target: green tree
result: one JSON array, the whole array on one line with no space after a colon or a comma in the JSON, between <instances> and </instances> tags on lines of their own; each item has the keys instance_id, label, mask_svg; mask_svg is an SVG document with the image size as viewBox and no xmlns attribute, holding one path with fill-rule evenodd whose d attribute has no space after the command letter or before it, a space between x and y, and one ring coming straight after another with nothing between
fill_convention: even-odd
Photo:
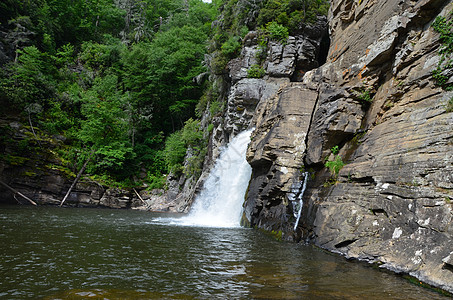
<instances>
[{"instance_id":1,"label":"green tree","mask_svg":"<svg viewBox=\"0 0 453 300\"><path fill-rule=\"evenodd\" d=\"M172 165L180 164L188 148L196 155L189 164L188 173L196 172L200 167L204 140L197 121L190 120L205 87L194 84L194 77L206 71L202 63L212 22L216 17L221 0L214 0L215 4L204 3L200 0L36 0L32 1L4 0L0 5L0 22L4 33L0 38L5 50L0 53L0 60L7 62L0 67L0 99L10 104L11 109L21 110L23 121L32 123L42 132L66 136L65 149L60 149L59 153L72 163L74 169L80 168L90 153L94 153L87 170L91 174L122 180L130 179L146 168L147 180L153 184L162 185L164 175ZM170 154L166 153L164 145L165 136L169 145L166 149L176 149ZM237 37L232 45L235 51L241 47ZM175 137L182 138L182 148L178 147Z\"/></svg>"},{"instance_id":2,"label":"green tree","mask_svg":"<svg viewBox=\"0 0 453 300\"><path fill-rule=\"evenodd\" d=\"M131 51L126 56L124 62L125 67L124 82L127 89L131 91L135 107L140 114L140 107L152 107L153 128L155 132L169 132L181 127L181 123L193 114L194 107L201 94L201 87L193 83L193 78L205 70L201 63L204 55L207 36L202 30L192 26L185 26L175 28L156 34L155 39L150 43L141 43L133 46Z\"/></svg>"},{"instance_id":3,"label":"green tree","mask_svg":"<svg viewBox=\"0 0 453 300\"><path fill-rule=\"evenodd\" d=\"M176 173L189 170L184 170L182 163L189 147L193 150L192 156L197 157L205 148L203 136L203 133L200 128L200 123L196 120L190 119L185 122L185 126L180 130L170 135L165 142L164 157L169 171ZM196 169L195 164L199 164L200 162L192 159L192 162L186 167L192 169Z\"/></svg>"},{"instance_id":4,"label":"green tree","mask_svg":"<svg viewBox=\"0 0 453 300\"><path fill-rule=\"evenodd\" d=\"M80 93L81 111L84 117L81 121L81 126L77 137L86 145L90 148L95 150L96 158L90 172L110 172L118 176L123 175L124 171L123 169L125 161L133 159L134 155L128 132L129 124L128 117L124 109L127 100L118 88L118 78L114 75L108 75L104 77L96 77L93 87Z\"/></svg>"},{"instance_id":5,"label":"green tree","mask_svg":"<svg viewBox=\"0 0 453 300\"><path fill-rule=\"evenodd\" d=\"M44 106L47 99L54 96L55 88L54 76L55 72L47 56L41 52L34 46L30 46L18 51L19 55L17 61L9 64L3 71L3 75L0 81L0 92L5 99L11 103L18 104L21 109L27 105L33 103L38 103Z\"/></svg>"}]
</instances>

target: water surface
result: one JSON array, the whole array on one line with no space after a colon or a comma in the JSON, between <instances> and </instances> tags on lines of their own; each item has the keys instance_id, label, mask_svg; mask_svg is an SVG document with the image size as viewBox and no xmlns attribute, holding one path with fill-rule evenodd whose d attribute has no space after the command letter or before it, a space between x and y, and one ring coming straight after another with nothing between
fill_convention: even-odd
<instances>
[{"instance_id":1,"label":"water surface","mask_svg":"<svg viewBox=\"0 0 453 300\"><path fill-rule=\"evenodd\" d=\"M161 219L167 215L127 210L87 209L46 207L0 206L0 299L212 299L443 299L439 294L412 284L395 275L375 269L368 265L352 262L310 246L279 242L258 231L241 228L207 228L164 224Z\"/></svg>"}]
</instances>

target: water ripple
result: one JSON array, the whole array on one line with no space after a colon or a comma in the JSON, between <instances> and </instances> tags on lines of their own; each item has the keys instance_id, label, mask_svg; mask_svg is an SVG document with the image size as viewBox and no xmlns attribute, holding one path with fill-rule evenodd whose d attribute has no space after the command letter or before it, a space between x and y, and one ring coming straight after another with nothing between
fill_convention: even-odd
<instances>
[{"instance_id":1,"label":"water ripple","mask_svg":"<svg viewBox=\"0 0 453 300\"><path fill-rule=\"evenodd\" d=\"M440 299L439 295L412 285L397 277L322 252L312 247L278 242L254 230L239 228L205 228L177 225L166 219L167 215L122 210L75 209L12 207L0 207L0 229L0 252L3 257L0 261L1 283L0 298L9 299L39 298L52 299L77 299L89 297L111 299L171 299L178 298L211 299L215 298L246 299L253 298L276 299L365 299ZM168 215L171 219L179 219L174 215Z\"/></svg>"}]
</instances>

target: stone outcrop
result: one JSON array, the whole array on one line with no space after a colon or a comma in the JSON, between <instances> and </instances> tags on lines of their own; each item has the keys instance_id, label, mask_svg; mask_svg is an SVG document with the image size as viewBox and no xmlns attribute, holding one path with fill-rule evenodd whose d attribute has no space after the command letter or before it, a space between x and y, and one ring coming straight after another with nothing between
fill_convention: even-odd
<instances>
[{"instance_id":1,"label":"stone outcrop","mask_svg":"<svg viewBox=\"0 0 453 300\"><path fill-rule=\"evenodd\" d=\"M419 1L415 5L392 3L383 8L385 3L358 7L354 10L356 15L360 15L360 9L368 9L367 15L382 9L381 31L370 44L363 43L365 51L339 81L340 85L356 85L368 80L369 88L376 91L373 102L362 123L363 132L356 144L346 143L341 153L349 162L340 172L338 182L327 189L327 197L320 197L314 192L309 203L315 207L313 230L315 241L320 246L347 256L382 263L382 267L411 274L424 281L453 292L453 273L446 262L451 252L450 242L453 235L453 210L449 200L453 195L453 145L453 114L445 112L445 104L453 95L438 88L430 74L438 63L437 45L437 35L428 25L440 13L444 15L453 8L450 4L441 11L441 1ZM352 37L356 28L367 22L356 18L337 38L334 24L333 44L345 43L345 37ZM339 58L338 67L334 62L327 68L342 68L347 60L351 63L350 48L344 54L344 59ZM346 135L342 141L329 142L329 137L324 137L321 143L324 154L330 146L348 141ZM328 129L321 130L313 128L313 142L323 133L328 134ZM319 117L318 123L329 122L323 117ZM309 161L315 163L320 160L318 156ZM383 14L387 10L387 20Z\"/></svg>"},{"instance_id":2,"label":"stone outcrop","mask_svg":"<svg viewBox=\"0 0 453 300\"><path fill-rule=\"evenodd\" d=\"M254 169L246 201L244 218L250 225L273 231L282 231L283 238L289 240L308 239L321 247L346 256L379 264L384 268L413 275L423 281L453 292L452 250L453 230L453 113L446 110L447 102L453 97L453 93L441 89L432 77L432 71L439 65L439 36L430 25L438 15L448 16L453 8L452 1L431 0L411 1L365 1L337 0L332 2L329 17L331 44L326 63L318 68L305 73L301 83L291 83L281 89L277 96L259 104L252 123L257 127L248 151L248 160ZM303 197L304 203L301 222L294 231L293 206L289 204L294 197L294 187L300 187L302 169L309 173L308 187ZM323 165L334 158L330 150L338 145L340 159L346 164L336 176ZM282 70L288 70L293 63L288 61L289 50L279 52ZM298 114L300 125L294 126L288 119ZM288 90L298 88L299 92L292 94Z\"/></svg>"},{"instance_id":3,"label":"stone outcrop","mask_svg":"<svg viewBox=\"0 0 453 300\"><path fill-rule=\"evenodd\" d=\"M290 36L284 45L274 42L269 43L267 57L263 64L266 74L260 85L267 89L274 87L265 97L261 97L255 109L251 123L256 129L251 136L252 140L247 151L247 159L253 168L253 172L244 206L244 214L242 222L250 226L256 226L271 231L284 231L292 235L291 229L294 225L294 209L292 203L302 187L300 183L302 179L307 136L313 115L314 108L318 100L318 84L301 82L306 73L316 67L326 59L322 56L324 51L323 46L328 45L326 41L327 31L327 20L321 16L314 24L308 26L296 36Z\"/></svg>"},{"instance_id":4,"label":"stone outcrop","mask_svg":"<svg viewBox=\"0 0 453 300\"><path fill-rule=\"evenodd\" d=\"M303 164L303 157L306 149L305 142L310 123L312 117L311 113L315 105L318 94L316 89L301 83L290 83L282 87L275 97L259 104L254 122L256 129L253 133L251 142L247 152L247 159L253 169L252 175L246 200L244 218L248 223L270 230L280 230L287 225L291 226L288 220L292 214L292 206L288 205L289 200L287 194L293 191L295 184L301 181L300 177ZM261 219L266 221L261 223Z\"/></svg>"}]
</instances>

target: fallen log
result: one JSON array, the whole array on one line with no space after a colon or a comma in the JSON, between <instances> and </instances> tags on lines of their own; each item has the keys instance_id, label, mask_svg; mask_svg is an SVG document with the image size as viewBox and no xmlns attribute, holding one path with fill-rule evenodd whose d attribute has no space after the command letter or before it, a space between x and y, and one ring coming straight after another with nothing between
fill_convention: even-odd
<instances>
[{"instance_id":1,"label":"fallen log","mask_svg":"<svg viewBox=\"0 0 453 300\"><path fill-rule=\"evenodd\" d=\"M23 194L20 192L11 187L7 184L4 182L0 180L0 184L1 184L7 188L14 193L14 198L17 200L15 196L18 195L23 198L25 199L33 205L37 206L36 202L35 202L28 197Z\"/></svg>"},{"instance_id":2,"label":"fallen log","mask_svg":"<svg viewBox=\"0 0 453 300\"><path fill-rule=\"evenodd\" d=\"M135 193L138 197L144 204L147 209L148 209L150 208L147 202L143 200L143 199L140 195L136 190L134 187L133 189Z\"/></svg>"},{"instance_id":3,"label":"fallen log","mask_svg":"<svg viewBox=\"0 0 453 300\"><path fill-rule=\"evenodd\" d=\"M67 192L64 197L59 206L61 207L67 199L70 194L72 190L75 186L78 181L85 170L90 160L93 153L92 151L80 170L72 184Z\"/></svg>"}]
</instances>

